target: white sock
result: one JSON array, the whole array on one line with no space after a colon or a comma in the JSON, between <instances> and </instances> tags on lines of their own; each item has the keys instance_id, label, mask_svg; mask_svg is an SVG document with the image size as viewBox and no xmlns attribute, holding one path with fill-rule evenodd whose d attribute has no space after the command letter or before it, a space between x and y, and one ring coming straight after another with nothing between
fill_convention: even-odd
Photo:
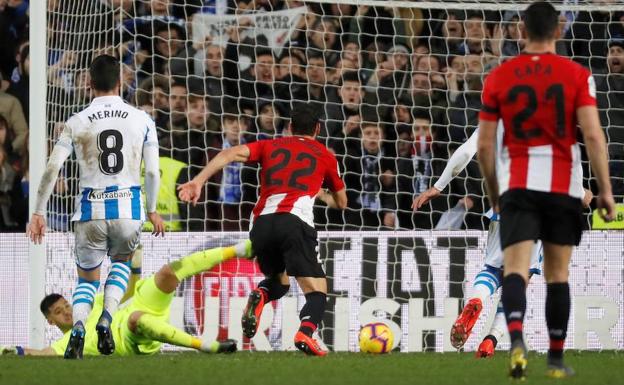
<instances>
[{"instance_id":1,"label":"white sock","mask_svg":"<svg viewBox=\"0 0 624 385\"><path fill-rule=\"evenodd\" d=\"M72 306L73 320L74 324L81 321L84 326L88 317L92 309L95 295L99 286L99 281L87 281L79 278L79 282L74 291L72 299Z\"/></svg>"},{"instance_id":2,"label":"white sock","mask_svg":"<svg viewBox=\"0 0 624 385\"><path fill-rule=\"evenodd\" d=\"M126 291L130 274L130 268L127 263L116 262L113 263L105 284L104 295L104 308L111 316L116 312L120 302Z\"/></svg>"},{"instance_id":3,"label":"white sock","mask_svg":"<svg viewBox=\"0 0 624 385\"><path fill-rule=\"evenodd\" d=\"M489 333L495 337L499 343L505 334L507 327L505 316L502 305L502 302L499 302L497 309L497 313L496 313L494 321L490 329Z\"/></svg>"},{"instance_id":4,"label":"white sock","mask_svg":"<svg viewBox=\"0 0 624 385\"><path fill-rule=\"evenodd\" d=\"M485 305L486 300L493 295L500 286L500 283L497 272L487 268L477 274L473 282L473 286L470 298L479 298Z\"/></svg>"}]
</instances>

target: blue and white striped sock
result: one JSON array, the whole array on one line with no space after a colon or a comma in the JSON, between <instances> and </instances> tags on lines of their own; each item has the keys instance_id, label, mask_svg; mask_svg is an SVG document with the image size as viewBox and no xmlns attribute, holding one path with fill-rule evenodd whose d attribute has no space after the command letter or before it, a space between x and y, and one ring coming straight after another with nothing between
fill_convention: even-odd
<instances>
[{"instance_id":1,"label":"blue and white striped sock","mask_svg":"<svg viewBox=\"0 0 624 385\"><path fill-rule=\"evenodd\" d=\"M120 302L126 291L130 275L130 262L114 262L111 267L110 271L105 284L104 295L104 310L108 312L111 316L116 312Z\"/></svg>"},{"instance_id":2,"label":"blue and white striped sock","mask_svg":"<svg viewBox=\"0 0 624 385\"><path fill-rule=\"evenodd\" d=\"M85 324L87 318L91 311L93 305L94 299L100 284L100 281L89 281L79 277L78 284L74 291L72 299L72 304L73 320L74 324L81 322Z\"/></svg>"},{"instance_id":3,"label":"blue and white striped sock","mask_svg":"<svg viewBox=\"0 0 624 385\"><path fill-rule=\"evenodd\" d=\"M476 275L473 284L472 292L470 298L479 298L483 303L496 292L501 285L500 275L501 277L501 269L497 269L489 266L486 266L483 270Z\"/></svg>"}]
</instances>

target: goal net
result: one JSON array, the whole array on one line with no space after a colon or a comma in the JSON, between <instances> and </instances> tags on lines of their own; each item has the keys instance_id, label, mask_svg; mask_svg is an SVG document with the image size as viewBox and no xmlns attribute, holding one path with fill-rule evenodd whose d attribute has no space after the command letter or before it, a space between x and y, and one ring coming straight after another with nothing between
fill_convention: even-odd
<instances>
[{"instance_id":1,"label":"goal net","mask_svg":"<svg viewBox=\"0 0 624 385\"><path fill-rule=\"evenodd\" d=\"M170 183L159 192L159 209L171 231L163 241L144 234L145 273L152 273L162 264L198 249L230 244L247 236L250 212L257 199L258 169L252 165L234 164L209 181L197 206L182 205L175 198L175 185L192 178L218 151L236 145L288 134L289 112L297 101L317 106L323 122L319 139L336 154L348 190L349 207L341 212L317 203L314 208L322 259L329 278L330 297L320 337L335 350L356 351L359 325L382 318L391 325L400 351L450 350L449 330L469 291L473 277L482 267L489 220L483 214L489 209L477 163L473 161L432 201L416 211L411 208L413 198L431 187L439 178L450 156L477 128L483 78L492 68L523 49L518 20L526 1L375 1L179 0L98 0L48 1L48 92L46 98L49 146L53 145L64 120L90 102L88 64L97 54L106 53L119 57L123 99L153 116L159 135L162 180ZM588 1L555 2L561 11L562 38L557 51L589 67L595 73L601 118L608 138L613 187L619 203L624 196L624 6L617 0ZM624 348L622 233L589 231L575 254L570 276L575 300L568 346L583 349ZM234 261L184 283L175 297L172 322L200 335L242 338L239 319L247 294L262 277L254 262ZM75 283L70 217L79 174L73 159L64 166L49 207L49 224L55 232L47 243L46 292L70 293ZM242 346L262 350L289 349L304 298L293 283L290 294L266 312L259 336ZM533 348L544 351L547 347L543 309L545 286L538 276L528 288L527 338ZM474 350L492 321L494 303L488 305L465 349ZM586 187L594 188L589 167L584 163ZM48 340L59 336L49 327ZM588 230L593 220L587 213Z\"/></svg>"}]
</instances>

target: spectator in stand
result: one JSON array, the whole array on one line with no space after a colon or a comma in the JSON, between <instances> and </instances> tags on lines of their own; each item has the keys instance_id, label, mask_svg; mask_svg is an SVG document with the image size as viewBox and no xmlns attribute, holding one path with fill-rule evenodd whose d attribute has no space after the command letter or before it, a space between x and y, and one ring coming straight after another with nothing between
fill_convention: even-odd
<instances>
[{"instance_id":1,"label":"spectator in stand","mask_svg":"<svg viewBox=\"0 0 624 385\"><path fill-rule=\"evenodd\" d=\"M410 207L410 202L413 198L414 194L414 172L415 168L413 158L414 140L411 127L405 123L397 127L398 137L394 143L396 147L395 151L396 153L396 198L398 210L397 215L398 227L409 229L413 228L412 219L412 213L407 210L401 210L401 208Z\"/></svg>"},{"instance_id":2,"label":"spectator in stand","mask_svg":"<svg viewBox=\"0 0 624 385\"><path fill-rule=\"evenodd\" d=\"M394 106L391 106L383 116L383 123L382 127L384 130L384 142L383 147L386 155L392 157L397 157L397 146L396 141L398 138L399 131L405 131L406 127L410 127L413 119L411 109L412 111L412 106L410 98L405 95L399 98Z\"/></svg>"},{"instance_id":3,"label":"spectator in stand","mask_svg":"<svg viewBox=\"0 0 624 385\"><path fill-rule=\"evenodd\" d=\"M257 136L257 140L261 140L274 138L277 135L281 134L284 122L282 118L282 111L274 105L268 102L263 102L258 105L258 115L256 118Z\"/></svg>"},{"instance_id":4,"label":"spectator in stand","mask_svg":"<svg viewBox=\"0 0 624 385\"><path fill-rule=\"evenodd\" d=\"M27 41L28 31L28 14L29 2L26 0L14 0L10 1L2 0L0 3L0 73L4 79L9 80L12 72L17 63L14 59L16 52L20 52L23 42Z\"/></svg>"},{"instance_id":5,"label":"spectator in stand","mask_svg":"<svg viewBox=\"0 0 624 385\"><path fill-rule=\"evenodd\" d=\"M2 91L0 91L0 114L7 120L10 134L9 137L12 138L12 151L19 154L23 153L26 145L26 140L28 133L28 128L21 104L17 98ZM2 80L0 77L0 83Z\"/></svg>"},{"instance_id":6,"label":"spectator in stand","mask_svg":"<svg viewBox=\"0 0 624 385\"><path fill-rule=\"evenodd\" d=\"M377 66L371 77L368 79L367 90L369 93L376 94L380 105L384 106L387 109L390 105L394 105L401 95L408 92L410 83L409 68L409 61L410 53L407 47L401 44L395 44L388 52L388 53Z\"/></svg>"},{"instance_id":7,"label":"spectator in stand","mask_svg":"<svg viewBox=\"0 0 624 385\"><path fill-rule=\"evenodd\" d=\"M353 71L344 74L336 94L328 101L326 108L325 127L322 128L319 139L328 145L331 138L339 136L345 121L349 116L361 114L361 108L364 96L364 92L358 72Z\"/></svg>"},{"instance_id":8,"label":"spectator in stand","mask_svg":"<svg viewBox=\"0 0 624 385\"><path fill-rule=\"evenodd\" d=\"M189 142L189 164L193 174L200 171L203 166L208 160L208 149L215 144L214 137L221 135L220 123L213 117L209 108L205 97L196 95L189 97L187 120Z\"/></svg>"},{"instance_id":9,"label":"spectator in stand","mask_svg":"<svg viewBox=\"0 0 624 385\"><path fill-rule=\"evenodd\" d=\"M395 229L396 216L394 212L396 208L394 180L395 176L393 169L395 165L391 158L385 157L381 145L383 138L382 130L378 123L370 122L363 122L361 130L362 134L361 147L350 150L345 161L346 167L344 175L344 179L347 189L349 207L346 214L346 229L370 230L389 229Z\"/></svg>"},{"instance_id":10,"label":"spectator in stand","mask_svg":"<svg viewBox=\"0 0 624 385\"><path fill-rule=\"evenodd\" d=\"M19 76L16 80L12 80L10 85L6 92L16 97L20 101L25 117L27 124L29 119L29 74L30 68L29 45L25 44L21 46L21 50L15 59L19 60L17 69Z\"/></svg>"},{"instance_id":11,"label":"spectator in stand","mask_svg":"<svg viewBox=\"0 0 624 385\"><path fill-rule=\"evenodd\" d=\"M167 22L155 19L151 25L153 28L153 34L149 34L150 38L149 44L145 46L147 51L147 58L142 64L139 69L139 80L154 74L166 75L167 70L171 71L172 67L181 64L185 69L187 59L185 49L185 43L186 35L183 26L174 22ZM179 73L178 76L185 77L187 73Z\"/></svg>"},{"instance_id":12,"label":"spectator in stand","mask_svg":"<svg viewBox=\"0 0 624 385\"><path fill-rule=\"evenodd\" d=\"M565 38L570 42L569 52L573 59L590 68L593 72L604 71L606 66L604 53L608 51L608 45L609 39L624 39L624 14L621 10L615 11L610 11L605 6L604 10L588 12L584 11L578 13ZM614 7L618 0L593 0L601 5Z\"/></svg>"},{"instance_id":13,"label":"spectator in stand","mask_svg":"<svg viewBox=\"0 0 624 385\"><path fill-rule=\"evenodd\" d=\"M466 52L466 48L464 44L464 29L463 16L459 12L449 11L445 11L443 22L438 25L431 37L432 43L432 52L443 55L464 55Z\"/></svg>"},{"instance_id":14,"label":"spectator in stand","mask_svg":"<svg viewBox=\"0 0 624 385\"><path fill-rule=\"evenodd\" d=\"M433 124L438 126L446 124L447 106L446 90L439 88L433 89L431 79L431 74L424 72L416 72L412 74L411 88L411 97L414 107L429 110Z\"/></svg>"},{"instance_id":15,"label":"spectator in stand","mask_svg":"<svg viewBox=\"0 0 624 385\"><path fill-rule=\"evenodd\" d=\"M480 11L475 11L470 13L469 13L467 18L464 22L465 38L465 54L475 54L480 55L487 51L492 51L489 45L490 33L486 25L484 13Z\"/></svg>"},{"instance_id":16,"label":"spectator in stand","mask_svg":"<svg viewBox=\"0 0 624 385\"><path fill-rule=\"evenodd\" d=\"M246 205L243 205L244 188L243 184L245 179L242 163L231 163L220 172L217 176L212 178L213 183L209 183L209 193L208 198L210 201L217 202L217 212L215 216L210 217L210 219L215 218L217 222L210 226L215 228L219 231L242 231L245 225L241 222L242 218L247 219ZM230 106L226 105L227 109L222 116L223 131L219 151L244 143L242 140L242 129L243 125L237 109Z\"/></svg>"},{"instance_id":17,"label":"spectator in stand","mask_svg":"<svg viewBox=\"0 0 624 385\"><path fill-rule=\"evenodd\" d=\"M277 64L276 78L280 81L300 83L304 83L306 75L305 72L305 68L303 60L299 57L294 55L291 55L286 51L280 58Z\"/></svg>"},{"instance_id":18,"label":"spectator in stand","mask_svg":"<svg viewBox=\"0 0 624 385\"><path fill-rule=\"evenodd\" d=\"M308 29L307 36L307 45L308 49L320 51L324 55L327 65L333 67L339 59L340 55L340 41L338 37L336 24L328 17L324 17L316 20L312 26Z\"/></svg>"},{"instance_id":19,"label":"spectator in stand","mask_svg":"<svg viewBox=\"0 0 624 385\"><path fill-rule=\"evenodd\" d=\"M491 44L492 52L495 56L510 57L515 56L519 54L523 48L523 41L521 38L520 25L520 17L517 11L505 11L502 23L495 23L493 28Z\"/></svg>"},{"instance_id":20,"label":"spectator in stand","mask_svg":"<svg viewBox=\"0 0 624 385\"><path fill-rule=\"evenodd\" d=\"M195 65L195 75L203 77L205 85L205 90L208 97L210 111L216 114L222 113L221 101L223 94L223 68L224 50L222 46L210 43L204 50L198 50L197 54L203 63L202 65Z\"/></svg>"},{"instance_id":21,"label":"spectator in stand","mask_svg":"<svg viewBox=\"0 0 624 385\"><path fill-rule=\"evenodd\" d=\"M88 69L79 69L74 72L73 87L73 91L71 95L74 104L80 107L86 107L91 101L91 94L90 75Z\"/></svg>"},{"instance_id":22,"label":"spectator in stand","mask_svg":"<svg viewBox=\"0 0 624 385\"><path fill-rule=\"evenodd\" d=\"M343 51L341 53L341 60L348 60L354 64L355 68L359 69L362 68L363 61L361 51L359 44L355 41L347 41L344 45Z\"/></svg>"},{"instance_id":23,"label":"spectator in stand","mask_svg":"<svg viewBox=\"0 0 624 385\"><path fill-rule=\"evenodd\" d=\"M288 85L275 83L276 75L275 57L272 50L263 46L254 44L254 56L250 58L252 64L246 69L240 68L243 61L239 55L240 36L243 29L251 26L251 21L247 19L242 19L237 27L233 27L228 30L230 38L225 49L224 64L224 92L227 97L224 103L230 104L235 103L250 104L254 105L261 100L270 102L275 101L288 105L291 97Z\"/></svg>"},{"instance_id":24,"label":"spectator in stand","mask_svg":"<svg viewBox=\"0 0 624 385\"><path fill-rule=\"evenodd\" d=\"M12 211L12 197L16 181L16 173L9 161L9 157L6 151L3 147L0 147L0 231L4 232L17 231L18 229L18 223L13 218ZM1 128L3 122L0 122L0 135L6 135L6 129Z\"/></svg>"},{"instance_id":25,"label":"spectator in stand","mask_svg":"<svg viewBox=\"0 0 624 385\"><path fill-rule=\"evenodd\" d=\"M341 131L330 138L328 148L334 153L341 168L341 170L345 170L345 158L350 148L355 148L360 145L361 129L361 117L358 113L350 116L345 120Z\"/></svg>"},{"instance_id":26,"label":"spectator in stand","mask_svg":"<svg viewBox=\"0 0 624 385\"><path fill-rule=\"evenodd\" d=\"M325 60L322 54L314 49L307 51L308 57L305 72L307 80L307 88L301 88L293 95L295 100L301 100L311 102L320 110L324 111L328 98L330 89L327 84L327 74Z\"/></svg>"},{"instance_id":27,"label":"spectator in stand","mask_svg":"<svg viewBox=\"0 0 624 385\"><path fill-rule=\"evenodd\" d=\"M412 174L414 175L412 191L416 194L420 194L428 189L432 173L431 167L432 149L431 147L433 139L431 124L431 120L429 114L420 113L414 117L412 137L413 137L412 158L414 170Z\"/></svg>"},{"instance_id":28,"label":"spectator in stand","mask_svg":"<svg viewBox=\"0 0 624 385\"><path fill-rule=\"evenodd\" d=\"M196 139L188 129L187 123L188 105L189 94L185 83L173 83L170 89L169 100L169 113L164 122L156 122L161 150L161 153L176 160L189 164L201 164L201 156L189 150Z\"/></svg>"},{"instance_id":29,"label":"spectator in stand","mask_svg":"<svg viewBox=\"0 0 624 385\"><path fill-rule=\"evenodd\" d=\"M483 63L483 57L475 54L465 56L465 63L467 71L465 78L465 90L459 93L457 97L451 104L448 111L449 121L449 138L452 143L459 145L465 141L476 129L478 125L478 116L481 106L481 92L483 85L482 77L484 68Z\"/></svg>"},{"instance_id":30,"label":"spectator in stand","mask_svg":"<svg viewBox=\"0 0 624 385\"><path fill-rule=\"evenodd\" d=\"M612 182L614 195L621 197L624 196L624 181L621 179L624 174L624 39L622 40L612 40L609 44L609 50L607 54L607 65L608 73L603 76L597 77L597 101L601 119L601 123L606 130L610 159L610 166L611 170L610 175L614 176Z\"/></svg>"}]
</instances>

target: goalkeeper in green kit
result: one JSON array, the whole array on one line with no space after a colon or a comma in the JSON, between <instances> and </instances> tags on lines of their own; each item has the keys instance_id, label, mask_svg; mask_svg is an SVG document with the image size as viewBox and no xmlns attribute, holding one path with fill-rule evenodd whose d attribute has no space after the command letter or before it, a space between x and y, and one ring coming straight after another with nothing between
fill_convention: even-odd
<instances>
[{"instance_id":1,"label":"goalkeeper in green kit","mask_svg":"<svg viewBox=\"0 0 624 385\"><path fill-rule=\"evenodd\" d=\"M144 279L140 279L141 253L137 253L132 261L132 271L126 296L122 301L125 305L114 314L111 328L116 347L114 354L123 356L139 354L154 354L160 351L163 342L208 353L228 353L235 352L237 348L237 341L230 339L223 341L204 341L177 328L168 323L171 302L177 287L182 280L211 269L218 264L235 257L252 258L251 241L245 240L233 246L200 251L163 266L156 274ZM58 327L64 334L62 338L56 341L49 347L40 350L17 346L0 346L0 354L62 356L65 352L73 324L71 304L60 294L50 294L41 301L41 310L50 324ZM86 322L86 330L95 329L103 304L103 294L98 294L95 298L94 306ZM97 333L86 333L84 351L76 352L76 357L80 358L84 355L100 355L97 348Z\"/></svg>"}]
</instances>

